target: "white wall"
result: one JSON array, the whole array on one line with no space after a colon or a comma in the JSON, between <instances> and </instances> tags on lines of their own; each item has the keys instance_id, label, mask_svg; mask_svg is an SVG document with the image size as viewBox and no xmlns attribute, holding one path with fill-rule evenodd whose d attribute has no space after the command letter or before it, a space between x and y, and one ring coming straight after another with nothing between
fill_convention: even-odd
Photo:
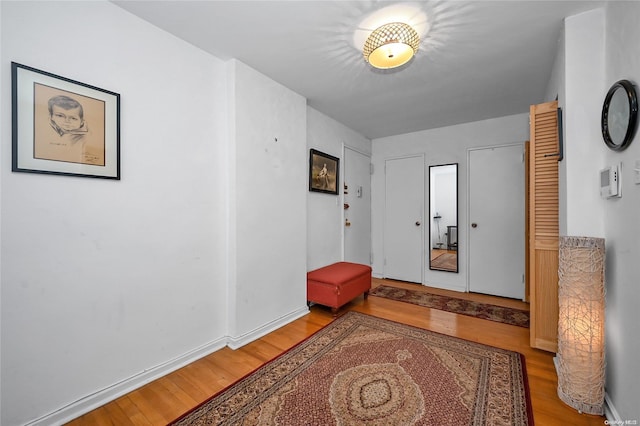
<instances>
[{"instance_id":1,"label":"white wall","mask_svg":"<svg viewBox=\"0 0 640 426\"><path fill-rule=\"evenodd\" d=\"M1 249L2 424L8 426L28 422L64 407L63 411L42 420L46 425L140 384L226 342L226 263L225 254L226 182L225 141L226 125L225 76L222 62L144 22L108 2L1 2L1 75L0 214ZM121 94L122 180L118 181L11 172L7 162L11 156L11 85L9 69L11 60Z\"/></svg>"},{"instance_id":2,"label":"white wall","mask_svg":"<svg viewBox=\"0 0 640 426\"><path fill-rule=\"evenodd\" d=\"M230 267L234 270L230 284L230 327L231 347L240 346L308 312L306 304L306 241L307 219L305 213L307 197L306 170L306 99L238 61L234 60L229 63L230 88L232 95L230 166L234 191L230 198L230 217L231 247L236 247Z\"/></svg>"},{"instance_id":3,"label":"white wall","mask_svg":"<svg viewBox=\"0 0 640 426\"><path fill-rule=\"evenodd\" d=\"M640 35L637 23L640 16L640 2L607 2L605 8L570 17L565 20L565 34L560 44L554 71L561 76L550 80L547 96L558 92L561 105L565 105L565 160L560 163L561 182L560 189L561 235L580 235L604 237L606 245L606 288L607 292L606 333L607 369L606 373L607 417L611 420L640 420L640 386L637 379L640 375L637 356L640 351L640 338L637 332L637 308L640 304L640 291L637 285L640 269L638 262L640 255L640 229L637 218L640 205L638 194L640 187L633 184L633 168L636 159L640 159L640 145L637 140L621 154L606 149L600 131L600 116L603 101L610 86L620 79L628 79L637 84L640 79L640 50L635 42ZM622 179L622 199L602 200L599 196L598 172L603 166L623 162Z\"/></svg>"},{"instance_id":4,"label":"white wall","mask_svg":"<svg viewBox=\"0 0 640 426\"><path fill-rule=\"evenodd\" d=\"M550 102L557 99L558 103L558 107L562 109L562 136L563 150L566 139L566 126L564 123L566 114L565 98L566 100L565 89L565 42L564 25L563 27L557 45L556 55L550 78L546 88L545 95L542 102ZM559 204L559 230L561 235L566 235L567 224L566 222L567 218L565 212L567 211L566 204L566 196L567 180L565 163L562 160L558 166Z\"/></svg>"},{"instance_id":5,"label":"white wall","mask_svg":"<svg viewBox=\"0 0 640 426\"><path fill-rule=\"evenodd\" d=\"M0 423L2 420L2 368L2 340L1 336L2 326L2 264L2 223L2 197L0 194ZM3 56L3 52L2 33L3 29L2 20L2 7L0 7L0 94L4 93L2 88L5 80L5 76L4 67L1 65L4 63ZM8 110L5 106L6 102L0 101L0 117L4 117L8 115ZM4 161L0 161L0 191L2 187L2 176L4 172ZM0 140L4 140L4 134L0 129ZM3 127L5 122L1 122Z\"/></svg>"},{"instance_id":6,"label":"white wall","mask_svg":"<svg viewBox=\"0 0 640 426\"><path fill-rule=\"evenodd\" d=\"M341 197L331 197L331 209L320 202L307 227L306 206L319 200L307 191L308 148L313 147L340 157L344 145L370 154L370 141L343 125L306 106L305 99L234 59L226 64L144 22L108 2L57 3L3 2L0 8L1 70L8 70L11 60L121 93L122 181L110 181L16 173L0 164L0 176L2 343L2 424L48 424L67 420L226 344L236 348L306 313L306 263L319 266L342 257ZM74 55L60 55L50 42L54 28L73 28L78 37ZM0 110L10 111L11 74L0 72L2 99ZM10 158L10 114L2 114L2 158ZM321 234L331 243L307 257L307 236ZM339 219L317 226L328 210L337 211Z\"/></svg>"},{"instance_id":7,"label":"white wall","mask_svg":"<svg viewBox=\"0 0 640 426\"><path fill-rule=\"evenodd\" d=\"M372 141L373 150L372 161L374 165L374 173L372 177L372 241L374 258L373 273L379 277L384 274L383 260L384 190L385 186L384 165L386 159L407 156L414 154L425 154L425 166L458 163L458 207L459 273L454 273L429 270L425 261L424 285L451 289L466 292L467 284L466 280L467 272L466 258L467 254L467 200L468 174L467 151L471 148L502 145L523 142L529 139L528 113L504 117L377 139ZM425 193L425 201L430 196Z\"/></svg>"},{"instance_id":8,"label":"white wall","mask_svg":"<svg viewBox=\"0 0 640 426\"><path fill-rule=\"evenodd\" d=\"M365 154L371 154L371 142L363 136L331 118L307 106L307 171L309 150L313 148L341 159L339 196L315 192L308 192L307 199L307 267L309 271L343 260L343 203L344 197L342 187L344 180L343 144ZM306 182L308 189L308 176Z\"/></svg>"},{"instance_id":9,"label":"white wall","mask_svg":"<svg viewBox=\"0 0 640 426\"><path fill-rule=\"evenodd\" d=\"M560 197L564 200L562 204L564 208L560 211L560 223L567 226L559 230L561 235L604 237L603 214L603 203L599 194L599 170L604 167L603 160L606 148L602 140L600 125L600 112L605 90L603 81L604 71L604 9L596 9L565 19L565 83L564 120L563 124L565 132L564 145L564 160L560 162L560 172L565 178L564 185L560 187Z\"/></svg>"},{"instance_id":10,"label":"white wall","mask_svg":"<svg viewBox=\"0 0 640 426\"><path fill-rule=\"evenodd\" d=\"M635 139L627 149L620 153L606 149L605 164L623 162L622 179L622 198L605 201L603 214L607 253L606 276L607 303L606 320L607 392L621 420L640 420L640 365L637 358L640 353L640 334L638 330L640 298L640 228L638 214L640 210L640 186L633 183L635 161L640 159L640 138L636 132ZM637 86L640 82L640 47L637 42L640 38L640 2L607 2L605 23L606 31L606 69L604 85L594 106L600 108L610 85L621 79L629 79ZM591 117L591 121L597 121L598 117ZM601 139L600 145L605 147Z\"/></svg>"}]
</instances>

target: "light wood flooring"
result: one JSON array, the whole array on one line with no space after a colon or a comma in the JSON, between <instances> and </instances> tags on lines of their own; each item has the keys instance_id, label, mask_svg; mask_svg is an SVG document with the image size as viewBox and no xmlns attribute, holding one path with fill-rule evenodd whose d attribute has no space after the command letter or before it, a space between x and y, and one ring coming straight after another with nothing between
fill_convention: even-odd
<instances>
[{"instance_id":1,"label":"light wood flooring","mask_svg":"<svg viewBox=\"0 0 640 426\"><path fill-rule=\"evenodd\" d=\"M320 306L311 306L311 313L235 351L228 348L222 349L166 376L136 390L69 423L74 426L87 425L164 425L309 336L333 320L330 310ZM365 300L361 295L339 311L352 310L396 321L465 339L519 352L525 355L535 423L543 426L566 425L604 425L604 417L581 414L561 402L557 396L557 379L552 359L553 354L529 347L529 329L469 317L372 296ZM435 289L427 289L434 292L482 302L527 309L527 304L519 301L476 294L464 294ZM384 284L419 289L424 287L418 285L374 278L373 286Z\"/></svg>"},{"instance_id":2,"label":"light wood flooring","mask_svg":"<svg viewBox=\"0 0 640 426\"><path fill-rule=\"evenodd\" d=\"M457 251L453 250L439 249L431 249L431 253L430 257L432 261L433 260L439 256L439 255L447 253L452 254L457 254Z\"/></svg>"}]
</instances>

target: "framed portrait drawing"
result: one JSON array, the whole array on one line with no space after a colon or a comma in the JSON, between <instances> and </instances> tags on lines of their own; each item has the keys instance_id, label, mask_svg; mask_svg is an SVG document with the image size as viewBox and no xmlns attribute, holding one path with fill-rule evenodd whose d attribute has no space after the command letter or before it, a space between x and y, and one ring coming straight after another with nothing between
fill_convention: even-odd
<instances>
[{"instance_id":1,"label":"framed portrait drawing","mask_svg":"<svg viewBox=\"0 0 640 426\"><path fill-rule=\"evenodd\" d=\"M113 179L120 180L120 95L113 92L12 62L12 171Z\"/></svg>"},{"instance_id":2,"label":"framed portrait drawing","mask_svg":"<svg viewBox=\"0 0 640 426\"><path fill-rule=\"evenodd\" d=\"M309 190L319 192L338 195L339 181L339 158L323 153L311 148L309 163Z\"/></svg>"}]
</instances>

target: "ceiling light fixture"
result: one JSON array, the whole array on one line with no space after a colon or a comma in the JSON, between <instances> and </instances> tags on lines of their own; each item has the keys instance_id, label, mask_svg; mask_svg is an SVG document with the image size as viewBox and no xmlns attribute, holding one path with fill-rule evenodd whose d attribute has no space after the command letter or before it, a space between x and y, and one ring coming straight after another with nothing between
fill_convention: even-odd
<instances>
[{"instance_id":1,"label":"ceiling light fixture","mask_svg":"<svg viewBox=\"0 0 640 426\"><path fill-rule=\"evenodd\" d=\"M405 64L412 58L418 49L420 41L419 35L412 27L407 24L399 22L393 22L384 25L373 31L366 41L363 50L364 57L373 67L383 69L395 68Z\"/></svg>"}]
</instances>

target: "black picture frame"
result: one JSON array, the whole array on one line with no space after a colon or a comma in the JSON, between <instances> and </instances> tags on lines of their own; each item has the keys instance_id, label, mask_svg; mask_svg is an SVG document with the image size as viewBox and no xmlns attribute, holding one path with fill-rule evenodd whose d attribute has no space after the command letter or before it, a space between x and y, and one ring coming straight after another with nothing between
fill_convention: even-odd
<instances>
[{"instance_id":1,"label":"black picture frame","mask_svg":"<svg viewBox=\"0 0 640 426\"><path fill-rule=\"evenodd\" d=\"M120 180L120 94L21 64L12 62L12 171Z\"/></svg>"},{"instance_id":2,"label":"black picture frame","mask_svg":"<svg viewBox=\"0 0 640 426\"><path fill-rule=\"evenodd\" d=\"M340 162L339 158L319 151L314 149L310 149L309 162L309 191L318 192L335 195L338 195L339 184Z\"/></svg>"},{"instance_id":3,"label":"black picture frame","mask_svg":"<svg viewBox=\"0 0 640 426\"><path fill-rule=\"evenodd\" d=\"M632 141L636 132L638 117L638 101L636 91L634 86L629 80L619 80L611 86L605 98L603 105L601 119L601 128L604 141L607 146L614 151L622 151L628 147Z\"/></svg>"}]
</instances>

